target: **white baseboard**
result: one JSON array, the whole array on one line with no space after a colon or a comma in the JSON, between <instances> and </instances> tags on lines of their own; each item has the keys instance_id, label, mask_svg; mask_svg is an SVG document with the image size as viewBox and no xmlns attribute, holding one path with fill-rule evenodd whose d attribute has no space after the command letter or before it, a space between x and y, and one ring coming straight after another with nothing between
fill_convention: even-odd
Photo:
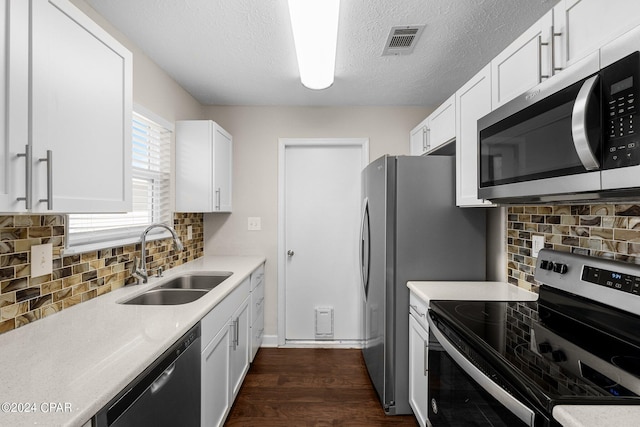
<instances>
[{"instance_id":1,"label":"white baseboard","mask_svg":"<svg viewBox=\"0 0 640 427\"><path fill-rule=\"evenodd\" d=\"M264 335L261 347L278 347L278 336L276 335Z\"/></svg>"},{"instance_id":2,"label":"white baseboard","mask_svg":"<svg viewBox=\"0 0 640 427\"><path fill-rule=\"evenodd\" d=\"M278 335L264 335L261 347L282 348L347 348L351 349L355 348L358 349L362 348L363 344L362 340L336 340L338 341L328 340L317 341L309 340L289 340L283 345L278 344Z\"/></svg>"}]
</instances>

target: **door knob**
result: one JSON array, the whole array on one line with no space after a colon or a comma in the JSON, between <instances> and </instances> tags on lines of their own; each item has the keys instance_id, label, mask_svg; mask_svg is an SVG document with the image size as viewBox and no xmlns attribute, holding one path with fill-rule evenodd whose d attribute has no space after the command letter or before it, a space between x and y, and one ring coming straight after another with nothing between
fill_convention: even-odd
<instances>
[{"instance_id":1,"label":"door knob","mask_svg":"<svg viewBox=\"0 0 640 427\"><path fill-rule=\"evenodd\" d=\"M294 255L294 251L292 250L288 250L287 253L288 257L292 257Z\"/></svg>"}]
</instances>

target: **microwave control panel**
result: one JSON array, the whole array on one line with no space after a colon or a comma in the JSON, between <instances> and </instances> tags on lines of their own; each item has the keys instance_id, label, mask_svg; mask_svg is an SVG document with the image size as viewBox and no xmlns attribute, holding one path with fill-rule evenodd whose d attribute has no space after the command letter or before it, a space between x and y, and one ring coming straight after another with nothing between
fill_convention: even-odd
<instances>
[{"instance_id":1,"label":"microwave control panel","mask_svg":"<svg viewBox=\"0 0 640 427\"><path fill-rule=\"evenodd\" d=\"M603 169L610 169L640 164L640 140L637 127L640 123L638 115L638 105L640 94L640 52L635 52L604 69L601 74L604 115L603 126L603 137L604 162Z\"/></svg>"}]
</instances>

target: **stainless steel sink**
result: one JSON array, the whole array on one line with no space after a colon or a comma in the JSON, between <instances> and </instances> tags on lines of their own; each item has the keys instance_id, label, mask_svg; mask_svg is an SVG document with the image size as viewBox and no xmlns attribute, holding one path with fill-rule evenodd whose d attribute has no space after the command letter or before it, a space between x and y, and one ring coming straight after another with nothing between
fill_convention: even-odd
<instances>
[{"instance_id":1,"label":"stainless steel sink","mask_svg":"<svg viewBox=\"0 0 640 427\"><path fill-rule=\"evenodd\" d=\"M217 272L213 273L195 273L183 275L172 279L158 286L153 289L188 289L211 290L221 283L230 276L233 274L230 272Z\"/></svg>"},{"instance_id":2,"label":"stainless steel sink","mask_svg":"<svg viewBox=\"0 0 640 427\"><path fill-rule=\"evenodd\" d=\"M183 289L152 289L144 293L128 300L122 302L122 304L133 305L178 305L192 302L200 298L206 294L209 290Z\"/></svg>"},{"instance_id":3,"label":"stainless steel sink","mask_svg":"<svg viewBox=\"0 0 640 427\"><path fill-rule=\"evenodd\" d=\"M214 288L233 274L230 272L213 272L209 273L194 273L186 274L176 277L149 290L142 294L125 301L120 304L135 305L177 305L189 303L198 299Z\"/></svg>"}]
</instances>

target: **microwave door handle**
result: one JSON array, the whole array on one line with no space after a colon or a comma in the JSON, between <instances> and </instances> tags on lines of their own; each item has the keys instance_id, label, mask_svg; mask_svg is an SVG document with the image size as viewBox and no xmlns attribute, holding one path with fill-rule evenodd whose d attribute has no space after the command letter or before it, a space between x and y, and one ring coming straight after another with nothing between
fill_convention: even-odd
<instances>
[{"instance_id":1,"label":"microwave door handle","mask_svg":"<svg viewBox=\"0 0 640 427\"><path fill-rule=\"evenodd\" d=\"M575 149L581 162L585 168L590 171L599 169L600 165L598 159L594 154L591 147L587 132L587 110L588 104L598 81L599 76L595 75L585 80L576 98L572 113L572 135Z\"/></svg>"},{"instance_id":2,"label":"microwave door handle","mask_svg":"<svg viewBox=\"0 0 640 427\"><path fill-rule=\"evenodd\" d=\"M477 384L492 396L528 426L534 426L535 413L524 404L518 400L497 384L488 377L461 353L448 340L439 330L429 315L427 315L429 329L446 352L462 370L466 372Z\"/></svg>"}]
</instances>

